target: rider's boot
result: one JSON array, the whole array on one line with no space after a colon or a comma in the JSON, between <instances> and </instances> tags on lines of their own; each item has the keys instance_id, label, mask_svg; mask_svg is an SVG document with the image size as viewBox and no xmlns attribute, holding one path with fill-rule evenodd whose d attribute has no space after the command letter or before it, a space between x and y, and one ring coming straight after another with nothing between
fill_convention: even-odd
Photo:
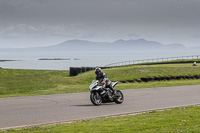
<instances>
[{"instance_id":1,"label":"rider's boot","mask_svg":"<svg viewBox=\"0 0 200 133\"><path fill-rule=\"evenodd\" d=\"M113 87L111 83L108 87L110 88L112 92L111 97L112 98L116 95L116 91Z\"/></svg>"}]
</instances>

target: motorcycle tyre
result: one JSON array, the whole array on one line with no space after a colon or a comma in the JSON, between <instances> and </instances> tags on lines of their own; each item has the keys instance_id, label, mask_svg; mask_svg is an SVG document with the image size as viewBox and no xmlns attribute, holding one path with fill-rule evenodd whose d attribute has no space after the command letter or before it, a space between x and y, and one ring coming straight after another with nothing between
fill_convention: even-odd
<instances>
[{"instance_id":1,"label":"motorcycle tyre","mask_svg":"<svg viewBox=\"0 0 200 133\"><path fill-rule=\"evenodd\" d=\"M121 97L122 97L120 101L118 98L114 98L114 102L117 104L121 104L124 100L124 98L123 94L120 90L116 90L116 94L117 96L120 92Z\"/></svg>"},{"instance_id":2,"label":"motorcycle tyre","mask_svg":"<svg viewBox=\"0 0 200 133\"><path fill-rule=\"evenodd\" d=\"M97 106L101 105L102 101L102 99L99 93L97 92L91 92L90 97L91 102L96 106ZM95 97L96 94L99 99L99 102L96 102L94 97Z\"/></svg>"}]
</instances>

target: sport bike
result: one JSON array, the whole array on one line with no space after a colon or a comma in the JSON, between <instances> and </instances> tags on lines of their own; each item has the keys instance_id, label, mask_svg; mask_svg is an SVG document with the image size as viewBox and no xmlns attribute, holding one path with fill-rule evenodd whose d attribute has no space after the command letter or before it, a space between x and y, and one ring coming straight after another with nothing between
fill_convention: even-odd
<instances>
[{"instance_id":1,"label":"sport bike","mask_svg":"<svg viewBox=\"0 0 200 133\"><path fill-rule=\"evenodd\" d=\"M111 89L109 88L103 88L101 84L98 83L98 80L93 80L90 86L89 85L90 95L90 99L93 104L97 106L101 105L103 103L111 102L115 102L117 104L121 104L124 100L123 93L119 90L114 90L116 91L115 95L111 95L113 94ZM111 83L113 87L113 88L118 84L117 80L116 82L111 82Z\"/></svg>"}]
</instances>

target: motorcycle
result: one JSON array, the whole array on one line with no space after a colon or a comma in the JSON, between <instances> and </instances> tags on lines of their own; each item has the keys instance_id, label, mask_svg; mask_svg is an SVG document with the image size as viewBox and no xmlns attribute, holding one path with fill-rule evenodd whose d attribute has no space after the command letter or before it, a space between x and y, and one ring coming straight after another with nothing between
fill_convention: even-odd
<instances>
[{"instance_id":1,"label":"motorcycle","mask_svg":"<svg viewBox=\"0 0 200 133\"><path fill-rule=\"evenodd\" d=\"M89 85L90 95L90 99L93 104L97 106L101 105L103 103L111 102L115 102L117 104L121 104L124 100L123 93L119 90L115 90L116 92L114 96L112 96L112 90L109 88L103 88L98 82L98 80L93 80L90 86ZM113 88L118 84L117 80L116 82L111 82L111 83L113 87Z\"/></svg>"}]
</instances>

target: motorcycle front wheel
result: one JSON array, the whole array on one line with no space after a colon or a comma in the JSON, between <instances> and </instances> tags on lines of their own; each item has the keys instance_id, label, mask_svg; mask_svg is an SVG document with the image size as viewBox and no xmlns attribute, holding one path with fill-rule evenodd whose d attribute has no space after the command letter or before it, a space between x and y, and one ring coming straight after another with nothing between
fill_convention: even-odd
<instances>
[{"instance_id":1,"label":"motorcycle front wheel","mask_svg":"<svg viewBox=\"0 0 200 133\"><path fill-rule=\"evenodd\" d=\"M102 99L99 93L97 92L91 92L90 97L91 102L96 106L97 106L101 105L102 101Z\"/></svg>"},{"instance_id":2,"label":"motorcycle front wheel","mask_svg":"<svg viewBox=\"0 0 200 133\"><path fill-rule=\"evenodd\" d=\"M115 103L120 104L124 101L124 97L122 92L120 90L116 90L116 95L114 99Z\"/></svg>"}]
</instances>

